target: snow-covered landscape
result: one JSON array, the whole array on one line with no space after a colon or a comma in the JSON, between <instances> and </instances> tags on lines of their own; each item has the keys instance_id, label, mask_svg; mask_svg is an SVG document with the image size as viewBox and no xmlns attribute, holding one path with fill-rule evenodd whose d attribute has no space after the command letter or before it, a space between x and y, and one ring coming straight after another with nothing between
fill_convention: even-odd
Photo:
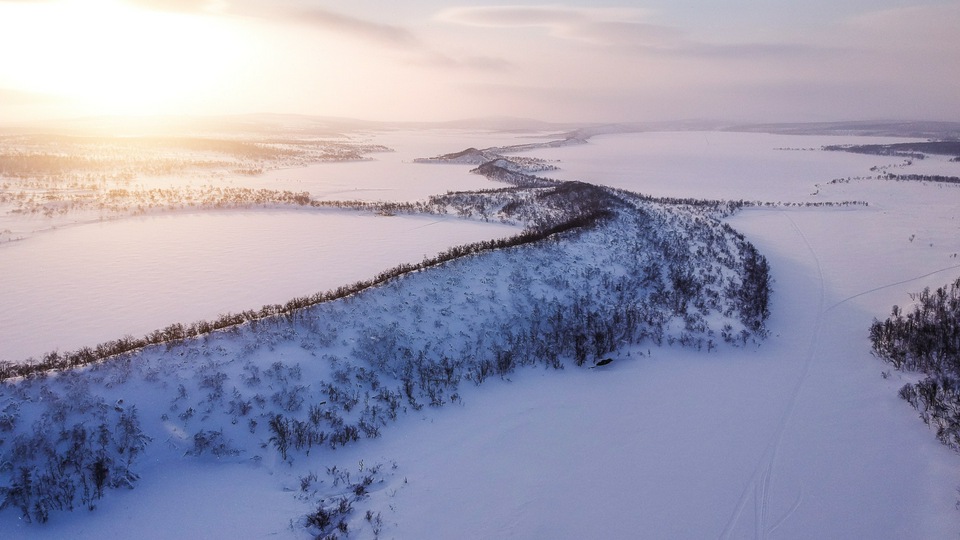
<instances>
[{"instance_id":1,"label":"snow-covered landscape","mask_svg":"<svg viewBox=\"0 0 960 540\"><path fill-rule=\"evenodd\" d=\"M385 1L287 0L0 0L0 410L0 540L133 538L436 539L939 539L960 537L960 42L960 0L873 0L869 2L677 2L666 0Z\"/></svg>"},{"instance_id":2,"label":"snow-covered landscape","mask_svg":"<svg viewBox=\"0 0 960 540\"><path fill-rule=\"evenodd\" d=\"M10 176L3 179L7 197L0 257L6 300L0 308L0 355L7 373L91 346L71 370L27 370L0 383L0 528L5 538L199 537L488 538L947 538L960 532L960 455L941 443L897 391L921 375L897 370L870 352L869 325L925 287L939 288L960 276L960 185L942 182L889 180L882 173L960 176L960 163L940 154L909 162L902 157L822 150L826 146L916 141L907 136L793 135L745 131L612 129L574 141L561 132L423 129L357 131L328 144L363 146L363 158L301 164L263 162L259 172L236 172L236 163L112 181L70 195L52 183ZM124 182L123 202L162 186L169 198L127 211L120 203L98 206L118 185ZM210 186L236 188L227 207L197 196ZM243 311L250 314L215 331L196 323ZM364 286L282 308L290 300L366 281ZM95 346L125 337L132 346L115 355ZM488 163L467 163L465 149L487 149ZM43 212L42 189L64 211ZM194 334L169 331L174 323L193 324Z\"/></svg>"}]
</instances>

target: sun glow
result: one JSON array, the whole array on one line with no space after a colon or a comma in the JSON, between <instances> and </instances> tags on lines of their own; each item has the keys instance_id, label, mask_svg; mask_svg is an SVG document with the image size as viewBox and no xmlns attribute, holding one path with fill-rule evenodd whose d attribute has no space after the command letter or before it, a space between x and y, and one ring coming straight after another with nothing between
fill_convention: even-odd
<instances>
[{"instance_id":1,"label":"sun glow","mask_svg":"<svg viewBox=\"0 0 960 540\"><path fill-rule=\"evenodd\" d=\"M155 12L108 0L77 0L45 3L14 3L0 6L0 46L5 52L0 67L0 87L61 97L71 102L76 112L84 114L106 114L141 115L197 112L204 102L216 100L231 72L236 70L243 53L239 32L218 18L198 14Z\"/></svg>"}]
</instances>

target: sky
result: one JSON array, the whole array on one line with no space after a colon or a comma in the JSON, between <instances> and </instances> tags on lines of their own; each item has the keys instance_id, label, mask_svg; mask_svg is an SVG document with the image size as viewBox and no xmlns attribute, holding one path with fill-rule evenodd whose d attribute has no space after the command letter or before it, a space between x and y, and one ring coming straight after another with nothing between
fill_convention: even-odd
<instances>
[{"instance_id":1,"label":"sky","mask_svg":"<svg viewBox=\"0 0 960 540\"><path fill-rule=\"evenodd\" d=\"M510 116L567 122L698 120L773 122L898 119L960 121L960 38L960 1L858 0L735 0L704 2L690 0L526 2L517 4L476 1L383 0L0 0L0 125L63 117L289 113L394 121L436 121L495 116Z\"/></svg>"}]
</instances>

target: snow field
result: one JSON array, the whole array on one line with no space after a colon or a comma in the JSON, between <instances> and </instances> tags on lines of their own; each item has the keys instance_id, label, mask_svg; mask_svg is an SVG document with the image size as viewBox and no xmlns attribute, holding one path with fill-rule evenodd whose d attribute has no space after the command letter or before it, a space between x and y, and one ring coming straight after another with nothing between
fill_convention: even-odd
<instances>
[{"instance_id":1,"label":"snow field","mask_svg":"<svg viewBox=\"0 0 960 540\"><path fill-rule=\"evenodd\" d=\"M578 180L620 188L658 197L690 197L708 199L811 202L844 200L826 194L814 198L815 184L849 176L876 174L869 171L871 166L903 162L901 158L812 150L831 144L891 143L912 140L889 138L782 135L754 133L711 132L656 132L596 136L583 145L533 151L530 156L559 160L560 171L551 171L545 176L565 180ZM913 172L911 168L896 169L901 175Z\"/></svg>"},{"instance_id":2,"label":"snow field","mask_svg":"<svg viewBox=\"0 0 960 540\"><path fill-rule=\"evenodd\" d=\"M93 345L128 334L140 336L173 323L212 319L223 313L244 311L331 289L370 277L401 262L416 263L451 246L516 234L520 228L434 216L404 216L384 217L346 211L289 209L193 212L141 217L71 227L0 247L0 271L7 286L0 310L0 359L18 361L57 349L66 351Z\"/></svg>"},{"instance_id":3,"label":"snow field","mask_svg":"<svg viewBox=\"0 0 960 540\"><path fill-rule=\"evenodd\" d=\"M404 414L419 414L425 406L461 403L460 388L492 378L508 376L521 366L561 367L579 349L591 361L611 352L605 340L614 333L622 339L686 340L703 348L709 339L722 344L721 326L730 323L732 335L739 335L738 301L719 294L690 300L699 307L682 318L666 310L676 302L666 281L676 265L695 264L684 250L677 251L676 228L705 241L704 260L738 261L745 246L709 236L717 226L643 202L647 213L634 216L626 211L595 229L564 234L561 239L469 257L398 279L383 287L303 311L290 320L264 320L190 342L150 348L129 358L57 376L50 381L26 381L10 388L6 412L27 427L45 411L39 434L58 433L79 421L83 426L111 421L110 403L123 410L136 406L151 442L144 450L144 460L155 466L136 471L146 479L160 467L173 470L182 459L252 462L279 472L290 461L300 463L352 444L361 437L374 438ZM25 465L27 459L44 471L52 471L44 460L50 448L65 446L63 441L20 431L7 455ZM717 292L737 282L716 277L723 269L737 275L740 268L711 268L692 278L706 291ZM310 432L309 442L288 446L277 425ZM16 393L44 393L44 402L16 402ZM636 318L636 327L611 319L613 310ZM714 328L702 325L703 317L713 311ZM285 486L297 480L291 475L283 474ZM651 261L663 269L642 270ZM29 448L40 450L30 459Z\"/></svg>"},{"instance_id":4,"label":"snow field","mask_svg":"<svg viewBox=\"0 0 960 540\"><path fill-rule=\"evenodd\" d=\"M446 192L496 188L504 185L470 173L471 165L429 165L414 163L415 159L456 151L472 146L480 148L504 144L520 144L531 140L497 132L485 133L456 130L426 130L371 133L372 142L390 147L394 152L369 154L373 161L320 163L301 168L270 171L258 178L236 178L231 180L245 186L297 191L308 191L313 198L321 200L346 200L412 202Z\"/></svg>"},{"instance_id":5,"label":"snow field","mask_svg":"<svg viewBox=\"0 0 960 540\"><path fill-rule=\"evenodd\" d=\"M685 138L673 158L659 162L658 167L624 180L623 187L657 195L706 196L783 200L868 200L869 208L746 210L728 220L769 258L775 281L768 340L739 349L724 347L715 353L641 343L612 352L614 362L602 368L525 368L477 387L465 382L457 390L460 399L438 409L411 410L384 430L382 436L329 451L318 449L288 465L267 450L259 461L245 457L180 459L192 442L168 430L187 406L204 400L203 376L177 374L189 388L190 401L169 412L170 424L139 410L150 433L170 433L152 442L135 491L111 490L94 513L57 514L45 527L20 524L12 510L0 515L4 532L14 538L92 538L112 535L236 537L269 535L306 538L304 531L286 525L315 507L293 496L299 489L298 477L336 465L361 472L359 464L398 463L350 518L351 537L373 537L373 529L362 517L366 508L383 514L382 537L407 538L648 538L946 538L960 530L960 513L956 512L957 456L939 443L896 392L910 374L879 375L890 368L870 355L866 332L872 318L886 316L892 303L906 304L908 292L944 284L960 274L955 216L960 190L930 185L868 181L825 187L822 196L810 196L814 184L855 173L890 158L811 152L802 154L845 162L842 168L825 167L823 174L778 175L780 162L755 163L754 178L744 185L732 168L714 176L717 186L700 193L676 187L711 169L692 169L686 180L666 175L691 147ZM304 356L304 343L329 340L346 358L364 335L310 333L305 322L291 335L268 329L254 338L242 333L204 339L204 348L180 347L148 354L122 385L146 404L169 407L165 376L203 361L269 364L301 365L304 385L330 376L328 365ZM447 329L452 337L472 323L463 313L486 288L471 289L461 277L425 273L416 279L441 282L464 293ZM429 308L444 295L428 294L410 294L408 302L421 305L393 316L424 328L449 320ZM750 148L764 156L768 137L779 147L798 145L784 137L743 135L733 150L741 167L749 164ZM321 310L335 327L370 313L349 302L341 315ZM204 421L200 412L187 425L212 429L232 420L218 408ZM493 272L488 278L504 298L521 293ZM123 369L105 368L105 381L120 381ZM391 311L396 303L384 301L366 309ZM122 395L114 383L104 393L109 401ZM468 312L499 313L496 303ZM639 155L620 155L618 168ZM593 258L594 251L584 251L573 258ZM940 175L958 164L941 163ZM323 493L335 493L328 478ZM562 153L592 146L560 148ZM665 134L669 148L678 141ZM277 390L265 375L263 385Z\"/></svg>"}]
</instances>

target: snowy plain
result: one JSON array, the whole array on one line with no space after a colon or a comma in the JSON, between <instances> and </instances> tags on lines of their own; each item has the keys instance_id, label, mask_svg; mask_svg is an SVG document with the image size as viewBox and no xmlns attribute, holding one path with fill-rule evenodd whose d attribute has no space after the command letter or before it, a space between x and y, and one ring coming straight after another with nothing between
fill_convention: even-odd
<instances>
[{"instance_id":1,"label":"snowy plain","mask_svg":"<svg viewBox=\"0 0 960 540\"><path fill-rule=\"evenodd\" d=\"M521 144L550 140L550 134L525 134L521 136L492 132L480 132L465 130L432 130L414 131L403 130L355 135L357 139L386 146L393 151L370 154L371 161L352 161L314 164L306 167L267 171L259 178L236 180L246 186L309 192L314 199L410 202L448 191L487 189L504 186L477 175L468 174L469 166L450 164L430 168L412 162L416 159L454 152L470 147L483 148L501 145Z\"/></svg>"},{"instance_id":2,"label":"snowy plain","mask_svg":"<svg viewBox=\"0 0 960 540\"><path fill-rule=\"evenodd\" d=\"M303 530L287 527L309 509L290 494L304 470L331 467L362 469L364 462L398 464L368 501L384 517L383 538L948 538L960 531L958 455L943 447L895 392L911 375L880 376L890 368L870 355L867 328L874 317L886 317L892 304L907 304L909 292L942 285L960 274L959 188L934 184L865 180L827 186L833 178L871 174L868 168L897 162L887 157L776 149L837 144L837 138L691 132L602 136L584 145L529 153L561 162L554 176L613 185L652 195L805 202L864 200L868 208L746 209L728 220L769 258L775 281L768 340L742 348L705 352L643 345L618 351L614 363L599 369L525 370L475 388L462 387L462 402L408 414L375 438L333 451L319 451L294 467L277 461L216 463L212 457L172 461L160 449L150 456L135 490L111 492L93 513L57 514L44 526L20 524L12 511L0 514L0 528L11 538L305 537ZM960 175L960 164L941 161L922 165L946 175ZM423 153L426 157L477 145L472 141ZM360 522L351 537L373 536ZM466 172L451 166L422 165L428 169Z\"/></svg>"},{"instance_id":3,"label":"snowy plain","mask_svg":"<svg viewBox=\"0 0 960 540\"><path fill-rule=\"evenodd\" d=\"M725 133L650 133L597 137L586 145L531 153L537 157L560 158L566 151L577 156L561 162L563 179L580 178L657 196L734 198L798 202L866 200L870 207L850 209L747 209L728 220L770 259L775 282L769 340L756 347L710 354L673 349L652 349L652 357L623 357L601 372L526 374L512 386L470 397L469 408L489 411L484 415L461 411L427 423L385 452L400 461L417 472L405 497L423 496L398 512L398 537L644 538L948 538L960 531L958 456L940 444L896 392L911 376L893 372L870 354L866 330L874 317L885 317L893 304L907 304L911 292L942 285L960 275L959 188L941 185L870 180L828 186L815 196L816 186L838 177L871 175L869 168L899 161L888 157L774 149L838 144L835 138ZM960 174L960 164L933 159L922 165L943 175ZM862 143L862 139L844 136L843 144Z\"/></svg>"},{"instance_id":4,"label":"snowy plain","mask_svg":"<svg viewBox=\"0 0 960 540\"><path fill-rule=\"evenodd\" d=\"M55 350L73 350L126 335L138 336L173 323L212 319L222 313L238 312L350 284L402 263L416 263L451 246L514 235L521 229L505 225L436 217L410 216L381 216L347 211L254 208L234 210L179 210L109 220L53 218L17 215L3 215L2 224L26 238L21 242L0 243L0 270L6 289L0 312L0 360L19 361ZM456 131L386 132L374 139L395 151L371 154L371 160L321 163L299 168L274 170L257 177L230 175L223 177L146 177L137 181L139 188L190 186L204 181L234 187L305 191L317 200L416 201L449 190L487 189L503 185L469 173L469 165L426 166L412 163L415 158L456 148L460 144L491 145L503 143L504 136Z\"/></svg>"},{"instance_id":5,"label":"snowy plain","mask_svg":"<svg viewBox=\"0 0 960 540\"><path fill-rule=\"evenodd\" d=\"M833 179L872 174L869 167L901 163L901 158L819 151L821 146L844 144L884 144L911 140L898 138L785 135L760 133L677 131L598 135L583 145L537 150L528 154L541 158L562 160L561 169L547 176L565 180L577 180L635 191L661 197L691 197L708 199L782 201L834 200L829 192L817 199L810 199L817 183L826 183Z\"/></svg>"},{"instance_id":6,"label":"snowy plain","mask_svg":"<svg viewBox=\"0 0 960 540\"><path fill-rule=\"evenodd\" d=\"M0 315L0 359L21 360L57 349L64 351L96 344L127 334L139 336L172 323L214 319L222 313L237 312L331 289L372 276L399 263L416 263L451 246L515 234L521 229L502 224L473 222L450 217L382 216L337 210L246 210L166 214L81 225L0 246L0 273L9 287Z\"/></svg>"}]
</instances>

